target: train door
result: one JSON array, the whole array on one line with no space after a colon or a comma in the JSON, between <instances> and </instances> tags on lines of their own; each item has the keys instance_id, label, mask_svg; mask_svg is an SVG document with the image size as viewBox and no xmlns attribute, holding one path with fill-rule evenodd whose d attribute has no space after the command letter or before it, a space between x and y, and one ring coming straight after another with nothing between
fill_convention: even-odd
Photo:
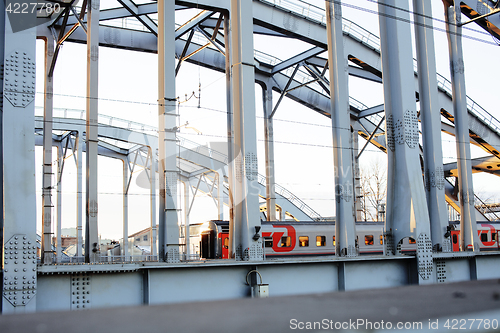
<instances>
[{"instance_id":1,"label":"train door","mask_svg":"<svg viewBox=\"0 0 500 333\"><path fill-rule=\"evenodd\" d=\"M229 234L227 233L219 233L220 242L221 246L221 258L224 259L229 259L229 252L228 248L229 242Z\"/></svg>"},{"instance_id":2,"label":"train door","mask_svg":"<svg viewBox=\"0 0 500 333\"><path fill-rule=\"evenodd\" d=\"M208 230L210 231L206 231L202 232L201 236L200 253L200 257L206 259L215 259L215 232L212 230Z\"/></svg>"},{"instance_id":3,"label":"train door","mask_svg":"<svg viewBox=\"0 0 500 333\"><path fill-rule=\"evenodd\" d=\"M452 249L455 253L456 252L460 251L460 231L458 230L452 230L451 233Z\"/></svg>"}]
</instances>

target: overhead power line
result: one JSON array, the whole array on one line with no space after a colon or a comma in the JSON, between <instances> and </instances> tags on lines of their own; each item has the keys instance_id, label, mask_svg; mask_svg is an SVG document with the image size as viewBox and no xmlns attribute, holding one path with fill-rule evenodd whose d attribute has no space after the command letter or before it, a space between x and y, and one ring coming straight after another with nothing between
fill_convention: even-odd
<instances>
[{"instance_id":1,"label":"overhead power line","mask_svg":"<svg viewBox=\"0 0 500 333\"><path fill-rule=\"evenodd\" d=\"M362 6L355 5L347 3L343 1L335 0L327 0L333 3L337 4L360 11L379 16L383 16L388 18L397 20L412 24L418 26L420 26L437 31L446 33L446 29L436 27L433 25L429 25L418 23L411 19L407 19L392 15L381 13L375 10L369 9ZM414 15L417 15L443 24L447 24L445 20L440 19L433 17L419 14L407 9L382 3L377 0L366 0L366 1L379 4ZM462 33L462 37L468 39L491 45L499 46L499 44L495 42L483 39ZM486 35L490 37L495 38L491 34L487 32L474 29L467 27L462 27L462 29L476 33Z\"/></svg>"}]
</instances>

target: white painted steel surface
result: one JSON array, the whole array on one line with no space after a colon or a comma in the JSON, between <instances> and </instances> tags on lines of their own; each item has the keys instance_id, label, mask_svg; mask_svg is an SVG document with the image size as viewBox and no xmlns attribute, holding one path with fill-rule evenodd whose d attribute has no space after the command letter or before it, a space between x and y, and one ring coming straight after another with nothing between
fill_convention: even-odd
<instances>
[{"instance_id":1,"label":"white painted steel surface","mask_svg":"<svg viewBox=\"0 0 500 333\"><path fill-rule=\"evenodd\" d=\"M190 298L195 300L226 297L230 298L247 296L246 289L238 278L252 268L243 262L239 269L231 266L236 265L233 261L227 263L215 263L213 268L207 270L205 265L194 264L186 265L180 264L168 266L157 264L157 266L122 265L108 265L42 266L38 269L40 274L67 274L74 273L81 276L83 271L91 271L92 295L92 307L102 307L113 306L118 303L127 304L136 304L162 302L177 302L182 301L181 297L185 297L187 289ZM296 286L302 291L324 291L364 286L373 287L382 287L390 285L397 285L416 282L406 277L410 275L414 280L417 276L413 269L417 264L412 257L396 257L388 260L364 258L356 261L339 261L327 262L314 259L309 260L282 261L271 263L259 263L259 265L266 265L267 273L272 282L269 292L273 293L273 284L282 282L282 273L288 273L286 285ZM313 6L304 7L303 3L284 0L271 2L259 0L252 2L255 8L254 15L255 22L259 23L266 22L268 28L293 33L295 37L308 42L325 47L327 43L324 32L324 13ZM489 271L488 266L497 264L497 254L489 256L471 256L450 254L450 256L437 255L438 260L443 261L448 270L442 269L443 274L447 274L450 280L463 280L498 275L495 270ZM11 202L11 198L4 198L6 222L4 232L12 234L13 229L25 231L34 234L34 230L29 222L34 220L34 178L27 181L33 188L20 190L11 186L11 182L17 179L4 179L4 189L8 190L9 196L16 198L22 196L24 202L33 200L33 206L22 212L13 211L19 207ZM248 95L243 104L238 100L233 101L234 105L239 105L248 108L248 100L253 100L253 90L247 87L253 87L254 80L252 76L254 68L254 54L257 62L279 65L280 61L276 58L257 52L246 50L241 55L243 59L238 59L240 48L239 36L233 36L233 44L237 46L226 52L234 54L233 60L226 62L226 69L229 62L237 66L233 70L241 69L247 77L244 81L244 86L239 86L243 81L234 83L236 88L242 88L243 94L234 89L237 99ZM352 24L344 24L343 30L347 37L343 37L346 49L358 56L373 69L380 71L379 43L377 37ZM156 38L150 34L129 30L123 30L108 27L106 31L120 32L122 37L119 45L114 46L132 49L153 51L157 49ZM5 146L6 139L14 129L7 127L14 123L16 128L20 126L28 130L28 123L33 121L31 116L25 118L15 115L15 122L10 119L12 106L4 102L3 134L4 140L3 150L5 154L33 149L31 142L25 142L17 143L20 147ZM325 115L329 115L329 99L317 88L303 87L290 92L289 96L296 100L300 101ZM57 301L64 303L66 307L72 308L68 301L72 296L67 294L67 288L64 284L72 282L55 275L40 275L43 288L41 295L45 297L56 295ZM237 122L241 128L236 135L237 140L241 140L246 143L250 142L249 152L253 151L253 135L252 130L255 126L255 115L247 113ZM33 159L24 155L14 157L25 163L15 163L4 166L4 176L9 176L9 172L29 174L34 168L31 163ZM27 36L15 39L6 34L6 54L12 44L26 46L34 50L33 28L30 37L30 31L22 33ZM193 57L193 61L208 59L205 64L217 69L224 57L216 53L217 57L205 56L214 54L208 48ZM103 135L110 137L123 136L133 141L135 136L141 140L147 140L147 136L115 128L108 128L103 130ZM246 2L244 6L249 6L243 15L239 15L238 19L233 20L234 27L238 28L237 23L243 23L246 27L244 40L250 40L252 15L246 15L251 7L251 2ZM171 55L168 60L170 65L166 65L160 72L166 75L166 70L173 71L173 50L184 43L174 43L171 37L169 41L163 48L160 41L160 53L167 48ZM215 9L231 9L229 0L196 0L196 5L206 6ZM481 122L488 123L485 134L495 131L496 121L486 113L478 112ZM89 58L97 60L98 52L96 48L92 49L92 45L97 48L95 29L93 33L89 30ZM238 232L245 235L243 243L247 242L252 235L251 231L253 218L247 218L246 226ZM211 284L221 281L229 286L219 294L214 289L205 294L202 294ZM275 88L279 90L289 79L286 73L276 73L274 77L276 82ZM159 92L159 105L166 105L160 101L173 102L175 92L170 85L168 92L174 92L170 95ZM291 88L298 86L311 78L308 74L302 71L298 71L298 79L292 82ZM407 79L410 83L414 73L408 74L412 68L405 57L404 64L396 72L404 72ZM7 218L11 218L10 213L29 216L18 225L8 222ZM88 139L95 138L95 144L91 148L95 150L93 162L97 163L97 131L92 132L87 128ZM198 269L204 273L209 273L206 281L192 289L193 284L200 279L196 279ZM97 124L97 108L88 106L87 110L95 110L95 113L87 112L90 118L87 125ZM422 207L421 202L424 195L417 190L411 189L412 199L421 201L417 207ZM161 25L169 20L160 18L159 32L172 34L173 30ZM57 303L49 305L47 301L39 299L37 303L41 307L63 308ZM357 103L351 99L351 108L355 110L367 109L361 103ZM168 227L161 225L161 234L167 238L175 234L169 232ZM89 66L90 82L97 72L97 66ZM362 278L366 278L366 271L372 272L370 284L363 284ZM96 28L96 19L92 23L92 18L95 14L90 13L89 29ZM88 97L97 97L97 83L94 90L89 89ZM144 15L140 5L133 8L135 15ZM80 29L71 38L85 40ZM269 74L262 71L256 74L257 81ZM97 214L97 205L87 206L87 210ZM302 281L313 281L317 283L309 289ZM342 267L344 277L343 282L339 280L340 275L337 267ZM168 14L172 15L175 5L173 1L169 6ZM438 87L447 93L446 86L441 80ZM366 121L372 121L380 119L380 115L373 115ZM286 288L282 285L276 288L286 295ZM165 125L160 127L160 133L171 128ZM190 1L186 0L183 4L194 6L194 0ZM175 285L181 285L183 290L173 290ZM386 47L382 46L384 58L388 52ZM241 215L253 214L251 208ZM63 285L60 291L52 290L59 285ZM78 134L83 142L83 128ZM422 260L421 252L417 255L418 263ZM476 104L469 105L471 110L476 110ZM208 162L212 165L217 164L213 158ZM103 15L110 15L117 12L112 10ZM399 36L407 47L409 42ZM154 13L154 3L148 10ZM167 177L172 185L174 177ZM174 220L167 217L167 224ZM109 45L107 41L103 39L102 44ZM404 101L411 105L409 97ZM175 157L169 160L177 164ZM165 83L167 79L162 79L159 84ZM177 244L170 243L167 247L172 245L176 248ZM352 284L348 281L347 277L352 278ZM242 3L233 0L234 5ZM11 309L4 306L4 312ZM171 24L173 28L173 19L169 18ZM298 23L290 25L290 20ZM398 48L388 48L393 52ZM19 165L26 169L18 170ZM405 48L404 52L408 53L409 48ZM33 133L30 128L26 133ZM420 173L415 171L415 178ZM417 223L417 230L422 226ZM4 274L9 273L6 267ZM468 137L461 141L469 141ZM248 165L244 159L242 164ZM257 194L249 199L257 198ZM89 5L96 4L93 0ZM160 138L160 148L163 142ZM83 149L77 149L80 154ZM167 172L174 170L166 168ZM35 305L29 305L33 310ZM404 93L410 95L409 90ZM161 206L160 213L164 213ZM167 279L171 283L164 283ZM4 297L3 304L7 303ZM175 77L167 74L169 78ZM126 288L128 293L123 293ZM23 118L19 124L19 118ZM176 125L174 120L172 127ZM386 43L383 38L382 44ZM244 168L240 170L248 171ZM113 281L117 284L112 285Z\"/></svg>"},{"instance_id":2,"label":"white painted steel surface","mask_svg":"<svg viewBox=\"0 0 500 333\"><path fill-rule=\"evenodd\" d=\"M0 39L2 43L1 59L3 66L2 87L2 131L1 135L3 171L2 178L3 186L2 239L2 279L2 313L18 313L36 311L36 288L37 284L36 271L36 205L34 136L34 108L35 88L36 26L14 32L9 17L5 11L5 2L1 2L0 10L3 14L0 20ZM35 13L25 15L25 24L34 23ZM22 76L24 86L19 80Z\"/></svg>"},{"instance_id":3,"label":"white painted steel surface","mask_svg":"<svg viewBox=\"0 0 500 333\"><path fill-rule=\"evenodd\" d=\"M158 83L159 145L159 191L160 195L159 214L159 228L158 233L159 253L161 260L169 262L179 262L179 235L177 209L178 202L177 193L177 168L176 137L177 115L175 91L175 60L173 47L175 40L175 3L167 0L159 0L158 5L159 24L158 31L158 68L159 72Z\"/></svg>"},{"instance_id":4,"label":"white painted steel surface","mask_svg":"<svg viewBox=\"0 0 500 333\"><path fill-rule=\"evenodd\" d=\"M424 179L431 230L431 235L433 246L446 252L451 252L450 238L443 237L447 233L448 220L447 208L444 189L445 185L443 166L443 161L441 133L441 115L438 103L437 92L436 68L433 29L431 4L431 0L415 0L413 3L415 27L419 88L420 115L422 123L422 131L424 158Z\"/></svg>"},{"instance_id":5,"label":"white painted steel surface","mask_svg":"<svg viewBox=\"0 0 500 333\"><path fill-rule=\"evenodd\" d=\"M45 68L44 72L45 76L44 81L44 127L43 131L44 135L43 158L42 200L42 224L43 228L41 250L42 252L41 259L43 263L49 264L53 262L52 245L52 219L53 215L52 192L52 130L53 96L53 79L49 74L50 65L52 62L54 54L54 41L51 35L45 38ZM59 241L60 234L58 232L57 236ZM55 255L59 258L60 254Z\"/></svg>"},{"instance_id":6,"label":"white painted steel surface","mask_svg":"<svg viewBox=\"0 0 500 333\"><path fill-rule=\"evenodd\" d=\"M429 217L419 161L419 131L414 92L414 88L405 84L413 80L411 35L409 21L409 6L408 1L385 0L379 3L379 16L381 39L381 48L386 124L386 137L388 152L387 199L385 232L388 246L388 251L397 252L398 245L405 237L410 237L417 241L418 274L420 283L429 283L435 281L432 263L432 248ZM404 8L401 10L395 8Z\"/></svg>"},{"instance_id":7,"label":"white painted steel surface","mask_svg":"<svg viewBox=\"0 0 500 333\"><path fill-rule=\"evenodd\" d=\"M274 160L274 140L273 119L271 115L273 108L272 87L269 83L262 88L263 101L264 117L265 152L265 163L266 171L265 169L266 179L266 205L267 221L276 221L276 192Z\"/></svg>"},{"instance_id":8,"label":"white painted steel surface","mask_svg":"<svg viewBox=\"0 0 500 333\"><path fill-rule=\"evenodd\" d=\"M462 28L457 25L461 20L461 11L455 6L445 7L445 13L447 25L447 32L449 44L450 60L450 69L452 80L452 89L454 113L455 133L457 154L460 208L461 240L461 248L465 251L478 251L477 227L474 212L474 193L472 177L470 143L469 142L469 129L467 119L467 110L465 80L465 65L463 60L462 45Z\"/></svg>"},{"instance_id":9,"label":"white painted steel surface","mask_svg":"<svg viewBox=\"0 0 500 333\"><path fill-rule=\"evenodd\" d=\"M87 27L87 86L86 113L86 210L85 249L85 258L86 262L98 262L98 258L100 254L100 248L98 230L98 125L98 90L99 40L99 24L100 0L88 0L87 3L88 22Z\"/></svg>"},{"instance_id":10,"label":"white painted steel surface","mask_svg":"<svg viewBox=\"0 0 500 333\"><path fill-rule=\"evenodd\" d=\"M234 169L235 181L233 190L234 200L234 236L235 258L243 260L263 260L262 240L259 233L260 225L258 189L257 139L256 134L255 87L253 49L253 15L249 15L253 10L253 2L241 0L231 0L231 36L232 90L235 164Z\"/></svg>"},{"instance_id":11,"label":"white painted steel surface","mask_svg":"<svg viewBox=\"0 0 500 333\"><path fill-rule=\"evenodd\" d=\"M336 255L352 257L357 255L356 242L354 195L352 148L352 140L350 122L350 113L348 83L348 66L347 57L344 51L343 41L342 20L341 1L334 3L326 0L326 15L330 90L331 112L333 144L336 209Z\"/></svg>"}]
</instances>

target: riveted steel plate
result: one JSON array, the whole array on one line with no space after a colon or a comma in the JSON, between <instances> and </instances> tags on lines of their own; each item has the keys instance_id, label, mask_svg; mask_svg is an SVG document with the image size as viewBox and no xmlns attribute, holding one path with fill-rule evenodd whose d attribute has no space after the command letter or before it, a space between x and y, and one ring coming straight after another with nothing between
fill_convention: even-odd
<instances>
[{"instance_id":1,"label":"riveted steel plate","mask_svg":"<svg viewBox=\"0 0 500 333\"><path fill-rule=\"evenodd\" d=\"M5 58L4 77L4 96L13 106L23 108L25 107L33 101L35 96L36 72L35 57L23 51L14 51Z\"/></svg>"},{"instance_id":2,"label":"riveted steel plate","mask_svg":"<svg viewBox=\"0 0 500 333\"><path fill-rule=\"evenodd\" d=\"M72 310L79 309L87 309L91 307L91 276L84 273L73 275L71 279L71 302L70 306Z\"/></svg>"},{"instance_id":3,"label":"riveted steel plate","mask_svg":"<svg viewBox=\"0 0 500 333\"><path fill-rule=\"evenodd\" d=\"M433 268L432 247L432 243L429 237L426 233L421 233L417 239L417 254L418 268L418 272L420 276L423 280L428 280L432 276Z\"/></svg>"},{"instance_id":4,"label":"riveted steel plate","mask_svg":"<svg viewBox=\"0 0 500 333\"><path fill-rule=\"evenodd\" d=\"M407 145L410 149L414 149L418 145L419 141L419 134L418 121L417 116L415 111L406 110L404 117L404 123L405 141Z\"/></svg>"},{"instance_id":5,"label":"riveted steel plate","mask_svg":"<svg viewBox=\"0 0 500 333\"><path fill-rule=\"evenodd\" d=\"M15 307L20 306L24 306L30 302L35 296L36 292L37 272L36 273L37 255L37 249L36 242L32 241L27 235L21 234L15 234L4 244L4 266L3 289L3 297Z\"/></svg>"},{"instance_id":6,"label":"riveted steel plate","mask_svg":"<svg viewBox=\"0 0 500 333\"><path fill-rule=\"evenodd\" d=\"M252 181L256 180L258 175L258 160L256 154L255 154L251 152L247 152L245 156L245 171L247 180Z\"/></svg>"}]
</instances>

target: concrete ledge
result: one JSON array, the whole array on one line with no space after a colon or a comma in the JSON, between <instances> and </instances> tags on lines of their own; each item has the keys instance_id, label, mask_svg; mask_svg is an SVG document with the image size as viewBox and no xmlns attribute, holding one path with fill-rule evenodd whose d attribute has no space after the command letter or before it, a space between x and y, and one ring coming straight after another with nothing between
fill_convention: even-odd
<instances>
[{"instance_id":1,"label":"concrete ledge","mask_svg":"<svg viewBox=\"0 0 500 333\"><path fill-rule=\"evenodd\" d=\"M500 321L500 280L473 281L425 286L413 286L373 290L366 290L298 296L273 297L262 299L242 299L222 301L104 309L94 309L80 311L6 315L0 316L0 325L2 333L35 332L39 333L48 332L55 333L64 332L81 333L114 332L215 332L266 332L319 331L340 328L355 329L360 332L383 331L375 328L391 328L387 331L396 332L398 323L412 327L402 327L402 331L430 331L435 332L452 330L443 326L447 319L450 326L457 320L457 328L461 326L460 320L465 321L467 330L475 332L500 332L500 326L492 324L488 330L484 323L473 319L487 318ZM428 326L437 324L440 329ZM224 286L214 286L214 288L224 288Z\"/></svg>"}]
</instances>

